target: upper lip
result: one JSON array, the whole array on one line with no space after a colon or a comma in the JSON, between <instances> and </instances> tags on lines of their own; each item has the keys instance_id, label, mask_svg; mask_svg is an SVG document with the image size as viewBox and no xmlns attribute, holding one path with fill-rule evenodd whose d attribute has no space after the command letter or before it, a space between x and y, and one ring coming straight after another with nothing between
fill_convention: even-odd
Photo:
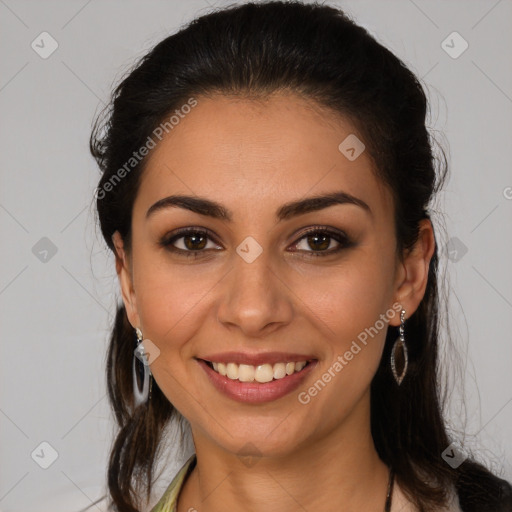
<instances>
[{"instance_id":1,"label":"upper lip","mask_svg":"<svg viewBox=\"0 0 512 512\"><path fill-rule=\"evenodd\" d=\"M279 352L251 353L235 352L226 352L208 355L199 358L207 361L221 363L229 363L244 364L256 366L264 364L270 364L291 362L310 361L316 359L311 355L307 355L295 353Z\"/></svg>"}]
</instances>

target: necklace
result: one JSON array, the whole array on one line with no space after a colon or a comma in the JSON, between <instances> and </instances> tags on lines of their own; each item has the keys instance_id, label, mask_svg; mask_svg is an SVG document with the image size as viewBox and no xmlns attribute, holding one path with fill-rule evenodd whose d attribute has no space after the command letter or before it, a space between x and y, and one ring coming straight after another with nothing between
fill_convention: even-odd
<instances>
[{"instance_id":1,"label":"necklace","mask_svg":"<svg viewBox=\"0 0 512 512\"><path fill-rule=\"evenodd\" d=\"M394 472L392 468L390 468L390 469L387 492L385 505L384 510L384 512L390 512L391 510L392 495L393 491L394 483Z\"/></svg>"}]
</instances>

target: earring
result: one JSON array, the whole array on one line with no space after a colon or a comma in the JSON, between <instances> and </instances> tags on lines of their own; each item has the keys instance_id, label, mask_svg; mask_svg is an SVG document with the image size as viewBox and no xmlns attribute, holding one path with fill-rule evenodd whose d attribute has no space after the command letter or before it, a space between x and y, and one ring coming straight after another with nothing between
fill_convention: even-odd
<instances>
[{"instance_id":1,"label":"earring","mask_svg":"<svg viewBox=\"0 0 512 512\"><path fill-rule=\"evenodd\" d=\"M408 355L407 348L404 337L405 311L403 308L400 315L401 324L399 328L399 336L396 340L392 348L391 355L391 367L394 378L398 385L400 386L406 374L408 365ZM398 359L402 368L401 373L398 375L396 363Z\"/></svg>"},{"instance_id":2,"label":"earring","mask_svg":"<svg viewBox=\"0 0 512 512\"><path fill-rule=\"evenodd\" d=\"M152 375L149 367L149 363L144 348L142 331L138 328L136 328L137 344L134 351L133 366L133 381L134 403L134 408L136 408L140 405L147 402L151 397ZM137 359L143 363L143 377L142 379L143 383L142 392L139 388L137 376Z\"/></svg>"}]
</instances>

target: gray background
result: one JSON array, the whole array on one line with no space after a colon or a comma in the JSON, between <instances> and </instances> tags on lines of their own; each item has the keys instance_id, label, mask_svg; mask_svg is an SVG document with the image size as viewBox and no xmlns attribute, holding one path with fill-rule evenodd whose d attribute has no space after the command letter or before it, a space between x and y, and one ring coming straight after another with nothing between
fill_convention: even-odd
<instances>
[{"instance_id":1,"label":"gray background","mask_svg":"<svg viewBox=\"0 0 512 512\"><path fill-rule=\"evenodd\" d=\"M113 424L106 397L104 369L108 332L119 293L113 260L95 226L91 197L100 175L87 150L92 119L113 86L135 59L191 18L223 4L204 1L69 1L65 2L0 0L1 73L0 78L0 148L1 160L0 213L0 314L2 345L0 361L0 511L7 512L73 511L85 506L104 493L105 471ZM443 358L450 382L450 430L499 474L512 481L512 340L512 226L512 67L510 62L512 1L402 1L362 1L337 2L401 58L426 82L432 108L430 125L450 156L451 178L436 207L444 216L447 230L438 234L444 255L442 260L451 284L450 307L455 349L461 354L455 357L451 345L443 345ZM170 454L160 484L167 485L184 458ZM49 36L39 36L45 30L58 42L58 49L45 60L30 46L34 40L39 52L51 49ZM442 44L450 46L452 54L462 49L463 40L448 36L456 30L470 46L457 59L447 53ZM51 462L52 448L58 457L46 470L39 465ZM464 411L462 397L464 389L467 397Z\"/></svg>"}]
</instances>

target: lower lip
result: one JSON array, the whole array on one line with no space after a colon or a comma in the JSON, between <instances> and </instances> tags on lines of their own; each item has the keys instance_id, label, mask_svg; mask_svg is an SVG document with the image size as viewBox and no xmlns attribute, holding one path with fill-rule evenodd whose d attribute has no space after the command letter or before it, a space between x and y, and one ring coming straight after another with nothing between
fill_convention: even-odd
<instances>
[{"instance_id":1,"label":"lower lip","mask_svg":"<svg viewBox=\"0 0 512 512\"><path fill-rule=\"evenodd\" d=\"M203 369L214 386L222 393L235 401L255 404L269 402L278 399L296 390L317 364L316 360L309 363L299 372L266 383L250 382L240 382L238 379L234 380L215 372L205 361L198 359L198 363Z\"/></svg>"}]
</instances>

